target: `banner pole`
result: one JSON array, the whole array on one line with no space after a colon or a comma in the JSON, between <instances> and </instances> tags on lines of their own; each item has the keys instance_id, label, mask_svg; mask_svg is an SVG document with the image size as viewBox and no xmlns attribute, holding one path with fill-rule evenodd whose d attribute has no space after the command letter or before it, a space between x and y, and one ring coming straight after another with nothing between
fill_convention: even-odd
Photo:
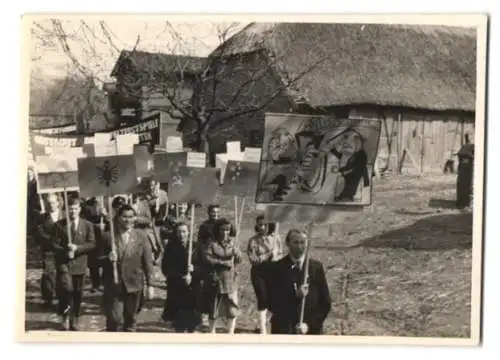
<instances>
[{"instance_id":1,"label":"banner pole","mask_svg":"<svg viewBox=\"0 0 500 360\"><path fill-rule=\"evenodd\" d=\"M46 211L45 206L45 202L43 198L43 194L38 194L39 198L40 206L41 213L45 213Z\"/></svg>"},{"instance_id":2,"label":"banner pole","mask_svg":"<svg viewBox=\"0 0 500 360\"><path fill-rule=\"evenodd\" d=\"M192 256L193 246L194 228L195 210L195 206L196 205L192 204L191 209L190 229L190 234L188 246L188 261L187 261L189 268L191 264L192 266Z\"/></svg>"},{"instance_id":3,"label":"banner pole","mask_svg":"<svg viewBox=\"0 0 500 360\"><path fill-rule=\"evenodd\" d=\"M66 226L68 241L68 245L72 244L71 228L69 216L69 205L68 199L67 192L66 188L63 188L64 202L65 214L66 222ZM68 257L71 259L74 257L74 254L71 250Z\"/></svg>"},{"instance_id":4,"label":"banner pole","mask_svg":"<svg viewBox=\"0 0 500 360\"><path fill-rule=\"evenodd\" d=\"M309 264L309 253L311 241L310 239L311 237L313 226L313 222L310 222L308 227L307 242L306 252L305 256L304 267L304 272L303 285L306 285L308 280ZM306 297L302 298L300 313L300 318L299 322L302 323L304 322L305 305L306 301Z\"/></svg>"},{"instance_id":5,"label":"banner pole","mask_svg":"<svg viewBox=\"0 0 500 360\"><path fill-rule=\"evenodd\" d=\"M108 209L110 217L109 223L110 225L111 250L111 251L115 256L116 257L115 234L114 223L114 216L112 206L112 196L108 196ZM113 277L115 284L118 284L118 275L117 262L113 260L112 264L113 268Z\"/></svg>"}]
</instances>

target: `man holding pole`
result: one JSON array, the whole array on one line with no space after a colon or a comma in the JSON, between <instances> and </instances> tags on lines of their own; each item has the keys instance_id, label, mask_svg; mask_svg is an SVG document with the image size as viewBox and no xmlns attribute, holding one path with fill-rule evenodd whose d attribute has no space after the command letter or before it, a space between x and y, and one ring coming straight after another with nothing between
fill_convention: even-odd
<instances>
[{"instance_id":1,"label":"man holding pole","mask_svg":"<svg viewBox=\"0 0 500 360\"><path fill-rule=\"evenodd\" d=\"M308 236L302 231L294 229L289 231L286 237L286 244L289 251L288 255L276 262L271 264L269 271L269 309L272 314L271 323L271 334L297 334L320 335L323 331L323 323L331 309L331 300L323 266L320 262L309 258Z\"/></svg>"},{"instance_id":2,"label":"man holding pole","mask_svg":"<svg viewBox=\"0 0 500 360\"><path fill-rule=\"evenodd\" d=\"M95 246L95 238L93 225L80 217L81 206L79 197L71 197L68 201L66 191L65 196L66 219L60 221L56 230L57 235L52 243L52 247L55 254L58 272L59 292L59 313L62 317L62 322L64 330L69 330L78 331L80 311L83 293L84 282L87 266L87 255Z\"/></svg>"},{"instance_id":3,"label":"man holding pole","mask_svg":"<svg viewBox=\"0 0 500 360\"><path fill-rule=\"evenodd\" d=\"M42 253L43 267L43 272L41 280L41 291L45 307L49 310L53 310L53 301L56 297L56 289L57 271L54 251L52 249L52 242L54 241L55 231L58 223L64 218L59 199L56 193L50 193L47 197L48 211L43 214L42 221L38 228L38 237Z\"/></svg>"},{"instance_id":4,"label":"man holding pole","mask_svg":"<svg viewBox=\"0 0 500 360\"><path fill-rule=\"evenodd\" d=\"M137 214L134 208L126 204L117 210L114 226L111 227L112 231L104 235L101 248L99 252L103 258L104 284L103 305L106 318L106 331L116 332L121 325L126 332L134 332L136 327L136 317L140 307L145 282L147 287L147 298L153 298L152 276L153 272L153 261L151 247L148 239L144 232L134 228Z\"/></svg>"}]
</instances>

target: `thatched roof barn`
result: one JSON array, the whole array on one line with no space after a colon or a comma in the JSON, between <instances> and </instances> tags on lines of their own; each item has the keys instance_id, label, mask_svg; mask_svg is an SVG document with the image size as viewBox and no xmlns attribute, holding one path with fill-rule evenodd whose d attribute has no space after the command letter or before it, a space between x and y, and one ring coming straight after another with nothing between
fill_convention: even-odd
<instances>
[{"instance_id":1,"label":"thatched roof barn","mask_svg":"<svg viewBox=\"0 0 500 360\"><path fill-rule=\"evenodd\" d=\"M367 112L384 119L385 124L379 152L382 158L386 152L387 163L395 154L397 161L405 148L415 159L421 153L421 170L442 165L450 149L460 147L460 134L455 141L457 131L463 133L464 127L473 124L476 95L476 30L472 28L433 26L337 23L252 23L217 48L209 57L219 89L214 91L213 81L208 81L195 93L206 107L213 106L218 109L214 117L235 113L234 118L220 126L215 125L211 133L212 151L221 153L226 140L240 140L244 146L261 146L264 112L319 112L338 113L340 117L353 112ZM444 136L451 137L441 150L431 149L430 144L444 144L439 138ZM435 151L440 151L443 158L427 159ZM395 152L392 139L398 133L397 144ZM253 107L255 111L238 111L242 108L247 110ZM220 131L228 126L232 130ZM186 133L189 142L189 129Z\"/></svg>"},{"instance_id":2,"label":"thatched roof barn","mask_svg":"<svg viewBox=\"0 0 500 360\"><path fill-rule=\"evenodd\" d=\"M255 23L249 25L213 52L211 56L225 56L265 50L275 58L276 68L282 78L294 78L302 72L307 71L296 83L296 88L291 92L297 100L306 102L314 107L353 104L373 104L437 110L455 110L474 111L475 103L476 68L476 31L472 28L402 25L306 23Z\"/></svg>"}]
</instances>

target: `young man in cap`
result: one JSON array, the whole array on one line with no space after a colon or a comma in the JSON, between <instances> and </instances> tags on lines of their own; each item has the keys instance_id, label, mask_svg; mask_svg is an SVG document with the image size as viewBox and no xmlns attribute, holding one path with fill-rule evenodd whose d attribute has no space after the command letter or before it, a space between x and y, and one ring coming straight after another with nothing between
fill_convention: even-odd
<instances>
[{"instance_id":1,"label":"young man in cap","mask_svg":"<svg viewBox=\"0 0 500 360\"><path fill-rule=\"evenodd\" d=\"M307 262L308 250L307 244L309 240L303 231L295 229L289 231L286 237L286 244L288 248L288 255L276 262L271 264L269 268L269 310L272 314L271 323L271 334L297 334L320 335L323 331L323 323L331 309L331 300L323 266L319 261L311 259ZM305 301L304 316L301 322L300 316L303 297ZM308 271L307 282L304 284L304 271Z\"/></svg>"}]
</instances>

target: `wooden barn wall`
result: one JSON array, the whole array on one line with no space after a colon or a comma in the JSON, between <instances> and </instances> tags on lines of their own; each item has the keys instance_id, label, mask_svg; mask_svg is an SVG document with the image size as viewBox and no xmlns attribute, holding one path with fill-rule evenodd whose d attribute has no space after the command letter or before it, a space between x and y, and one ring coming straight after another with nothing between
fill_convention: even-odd
<instances>
[{"instance_id":1,"label":"wooden barn wall","mask_svg":"<svg viewBox=\"0 0 500 360\"><path fill-rule=\"evenodd\" d=\"M402 167L402 173L422 173L442 172L445 162L449 159L457 160L453 155L460 147L462 143L462 134L469 133L473 141L474 135L474 120L472 115L464 115L460 116L447 113L429 113L413 111L406 111L400 112L388 110L384 112L381 136L379 144L378 163L380 169L393 170L397 165L396 159L401 159L404 150L407 150ZM401 117L400 130L398 124L398 117L399 113Z\"/></svg>"}]
</instances>

